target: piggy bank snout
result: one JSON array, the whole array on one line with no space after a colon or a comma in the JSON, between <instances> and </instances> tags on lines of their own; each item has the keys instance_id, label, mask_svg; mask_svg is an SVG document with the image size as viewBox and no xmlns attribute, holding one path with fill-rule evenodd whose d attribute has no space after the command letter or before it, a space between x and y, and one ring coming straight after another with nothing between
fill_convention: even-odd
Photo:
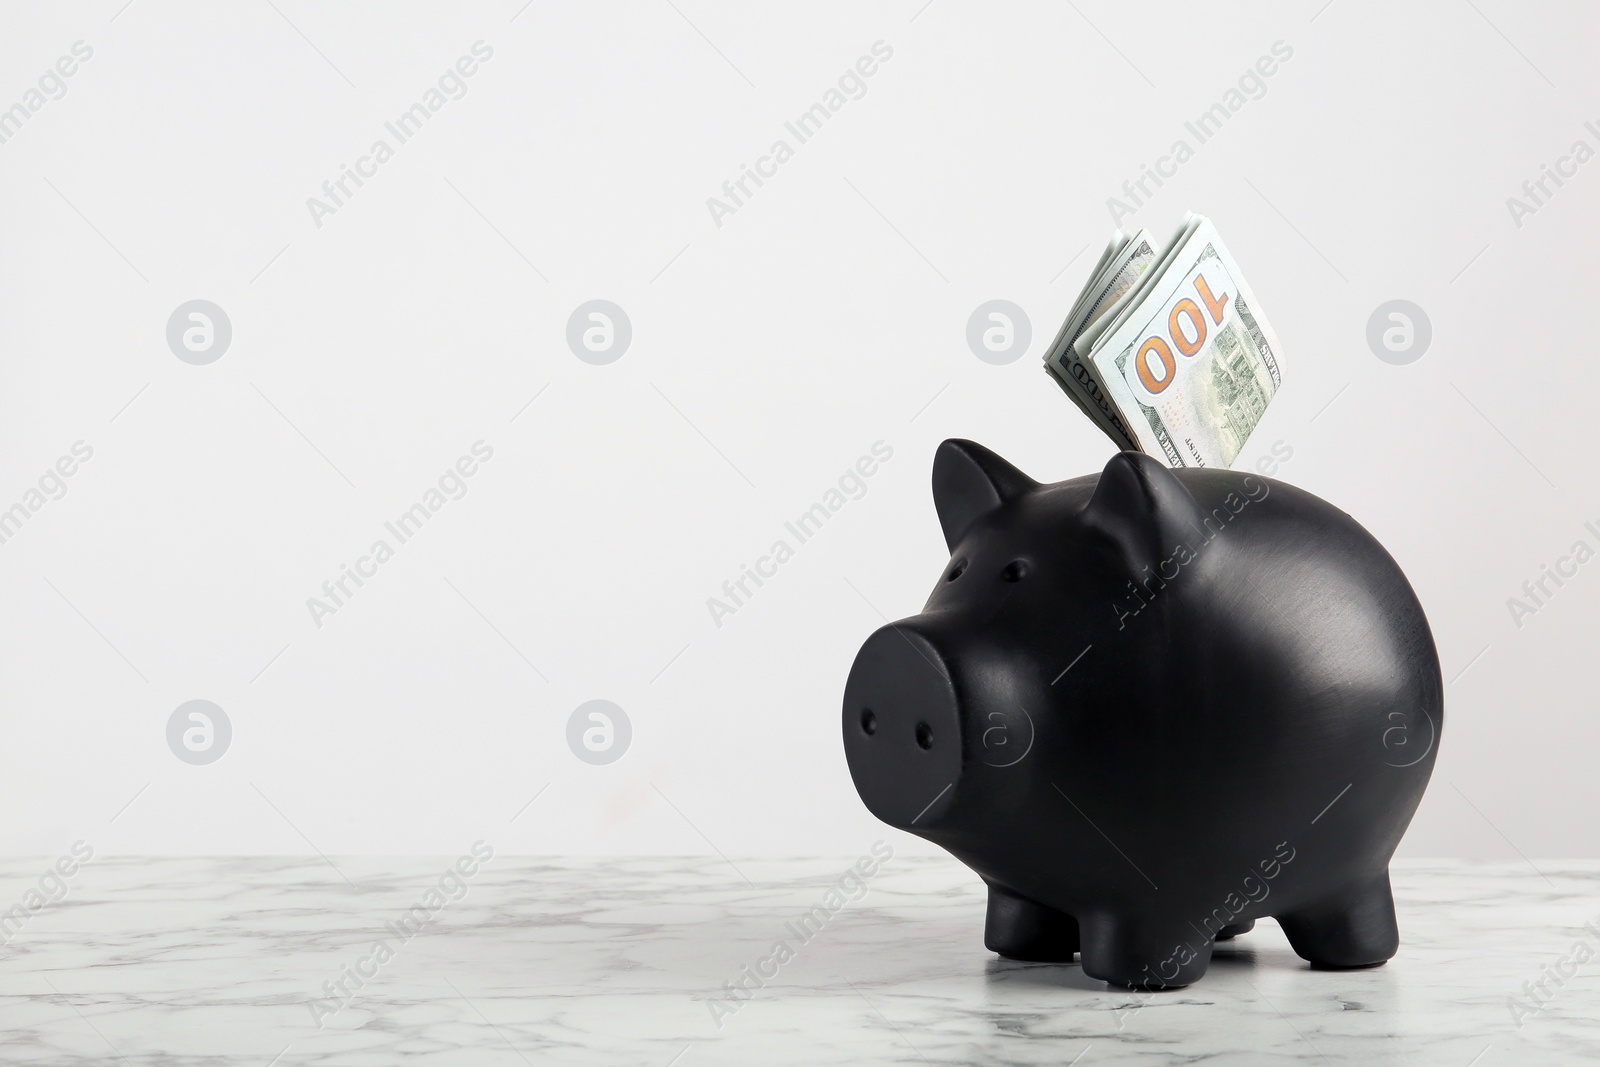
<instances>
[{"instance_id":1,"label":"piggy bank snout","mask_svg":"<svg viewBox=\"0 0 1600 1067\"><path fill-rule=\"evenodd\" d=\"M896 827L914 832L936 826L952 805L962 766L963 742L961 716L951 671L936 639L913 619L887 625L871 635L858 653L846 684L842 717L843 740L850 772L862 801L877 818Z\"/></svg>"}]
</instances>

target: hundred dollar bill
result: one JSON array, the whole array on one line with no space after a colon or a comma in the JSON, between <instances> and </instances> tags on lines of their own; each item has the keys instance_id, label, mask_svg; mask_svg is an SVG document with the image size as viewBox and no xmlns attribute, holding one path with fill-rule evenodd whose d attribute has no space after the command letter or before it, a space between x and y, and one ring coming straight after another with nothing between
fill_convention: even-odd
<instances>
[{"instance_id":1,"label":"hundred dollar bill","mask_svg":"<svg viewBox=\"0 0 1600 1067\"><path fill-rule=\"evenodd\" d=\"M1123 449L1138 449L1137 440L1110 399L1076 351L1074 344L1089 326L1108 313L1134 288L1156 257L1149 232L1141 229L1108 258L1103 257L1103 263L1079 298L1046 355L1046 369L1081 409Z\"/></svg>"},{"instance_id":2,"label":"hundred dollar bill","mask_svg":"<svg viewBox=\"0 0 1600 1067\"><path fill-rule=\"evenodd\" d=\"M1127 314L1142 303L1151 285L1161 278L1177 251L1203 220L1202 216L1187 212L1183 221L1166 244L1162 246L1151 264L1121 296L1118 300L1088 322L1074 342L1079 358L1086 359L1099 339L1110 329L1120 324Z\"/></svg>"},{"instance_id":3,"label":"hundred dollar bill","mask_svg":"<svg viewBox=\"0 0 1600 1067\"><path fill-rule=\"evenodd\" d=\"M1055 379L1062 390L1080 411L1105 432L1111 432L1090 408L1080 393L1073 388L1069 380L1061 375L1051 363L1051 356L1063 346L1083 304L1093 289L1093 285L1110 260L1121 251L1128 241L1127 235L1120 228L1115 231L1091 274L1090 284L1081 291L1052 343L1046 351L1045 370Z\"/></svg>"},{"instance_id":4,"label":"hundred dollar bill","mask_svg":"<svg viewBox=\"0 0 1600 1067\"><path fill-rule=\"evenodd\" d=\"M1208 218L1190 212L1159 251L1143 229L1130 237L1116 231L1045 356L1045 368L1080 409L1121 449L1141 450L1184 466L1228 466L1236 458L1281 384L1281 348L1255 297Z\"/></svg>"},{"instance_id":5,"label":"hundred dollar bill","mask_svg":"<svg viewBox=\"0 0 1600 1067\"><path fill-rule=\"evenodd\" d=\"M1092 282L1098 278L1115 256L1119 255L1131 238L1119 228L1114 230L1106 246L1090 274L1091 284L1081 292L1068 316L1068 323L1077 316L1082 305L1092 290ZM1067 323L1063 323L1063 330L1067 329Z\"/></svg>"},{"instance_id":6,"label":"hundred dollar bill","mask_svg":"<svg viewBox=\"0 0 1600 1067\"><path fill-rule=\"evenodd\" d=\"M1128 235L1118 227L1113 233L1090 274L1091 282L1079 295L1047 354L1061 343L1079 313L1081 306L1093 290L1093 284L1114 256L1118 255L1128 242ZM1079 394L1058 377L1058 382L1071 400L1093 422L1099 422ZM1046 369L1054 374L1047 361Z\"/></svg>"},{"instance_id":7,"label":"hundred dollar bill","mask_svg":"<svg viewBox=\"0 0 1600 1067\"><path fill-rule=\"evenodd\" d=\"M1236 458L1281 385L1280 344L1238 266L1209 220L1201 217L1175 245L1171 255L1086 352L1079 351L1142 451L1164 457L1170 465L1226 467Z\"/></svg>"}]
</instances>

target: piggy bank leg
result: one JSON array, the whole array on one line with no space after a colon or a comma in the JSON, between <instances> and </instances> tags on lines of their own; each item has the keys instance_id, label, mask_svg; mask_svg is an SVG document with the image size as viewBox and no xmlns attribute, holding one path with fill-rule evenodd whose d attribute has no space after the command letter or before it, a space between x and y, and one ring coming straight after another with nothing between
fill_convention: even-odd
<instances>
[{"instance_id":1,"label":"piggy bank leg","mask_svg":"<svg viewBox=\"0 0 1600 1067\"><path fill-rule=\"evenodd\" d=\"M1169 918L1121 915L1080 916L1082 970L1086 975L1118 986L1156 990L1181 988L1197 981L1204 976L1211 958L1213 942L1199 940L1192 926L1181 920L1173 921Z\"/></svg>"},{"instance_id":2,"label":"piggy bank leg","mask_svg":"<svg viewBox=\"0 0 1600 1067\"><path fill-rule=\"evenodd\" d=\"M1368 878L1305 908L1276 917L1295 952L1316 967L1343 968L1370 966L1384 962L1393 956L1398 946L1398 932L1388 874L1386 869L1374 878Z\"/></svg>"},{"instance_id":3,"label":"piggy bank leg","mask_svg":"<svg viewBox=\"0 0 1600 1067\"><path fill-rule=\"evenodd\" d=\"M1035 962L1070 962L1078 949L1079 934L1076 920L1070 915L1037 903L1000 886L990 885L984 942L988 949L1010 959Z\"/></svg>"},{"instance_id":4,"label":"piggy bank leg","mask_svg":"<svg viewBox=\"0 0 1600 1067\"><path fill-rule=\"evenodd\" d=\"M1247 920L1246 922L1224 926L1218 931L1215 940L1220 941L1230 940L1238 935L1250 932L1254 928L1255 920Z\"/></svg>"}]
</instances>

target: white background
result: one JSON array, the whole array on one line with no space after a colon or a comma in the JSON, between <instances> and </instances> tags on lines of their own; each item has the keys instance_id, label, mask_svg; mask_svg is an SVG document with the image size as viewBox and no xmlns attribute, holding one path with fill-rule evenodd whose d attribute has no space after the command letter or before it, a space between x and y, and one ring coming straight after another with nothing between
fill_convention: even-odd
<instances>
[{"instance_id":1,"label":"white background","mask_svg":"<svg viewBox=\"0 0 1600 1067\"><path fill-rule=\"evenodd\" d=\"M931 452L945 436L976 438L1048 481L1098 471L1110 448L1039 370L1039 360L1112 226L1106 200L1159 156L1280 39L1294 54L1134 218L1164 237L1190 207L1216 220L1284 341L1287 381L1240 462L1283 440L1295 453L1281 473L1363 521L1404 566L1430 616L1447 678L1447 728L1433 781L1401 854L1495 858L1600 855L1594 808L1597 561L1518 629L1505 602L1600 519L1594 456L1596 161L1517 227L1505 202L1600 119L1593 8L1505 2L1174 5L807 4L781 9L685 0L623 4L331 5L110 2L6 7L0 37L0 108L12 105L79 39L94 55L0 150L0 507L10 507L79 439L95 455L0 551L1 850L56 854L81 837L103 852L461 852L474 838L526 852L856 853L884 831L856 799L838 740L839 694L857 646L882 620L916 613L946 558L927 488ZM336 615L315 626L305 603L481 438L495 458ZM705 603L881 439L894 459L739 612L715 627ZM480 39L494 56L347 204L315 226L306 204ZM720 228L705 204L881 39L894 56ZM615 700L632 718L633 747L614 765L591 767L567 749L567 716L593 698ZM1364 340L1371 311L1395 297L1417 302L1433 321L1433 346L1409 367L1380 363ZM1033 320L1033 346L1017 363L991 367L966 347L967 316L995 297L1017 302ZM581 363L564 342L572 309L595 297L621 304L634 326L631 348L608 367ZM165 343L167 316L195 298L216 301L232 319L232 347L209 367L181 363ZM196 697L224 707L235 734L221 761L194 768L167 749L168 715Z\"/></svg>"}]
</instances>

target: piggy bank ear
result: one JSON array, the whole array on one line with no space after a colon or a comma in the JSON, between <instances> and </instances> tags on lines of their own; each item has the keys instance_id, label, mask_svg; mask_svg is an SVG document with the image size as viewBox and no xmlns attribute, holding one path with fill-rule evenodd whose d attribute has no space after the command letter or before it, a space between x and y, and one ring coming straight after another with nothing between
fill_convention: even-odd
<instances>
[{"instance_id":1,"label":"piggy bank ear","mask_svg":"<svg viewBox=\"0 0 1600 1067\"><path fill-rule=\"evenodd\" d=\"M1124 553L1135 572L1171 557L1178 543L1191 544L1200 532L1203 515L1194 497L1172 471L1155 458L1140 452L1124 451L1109 460L1083 513L1084 523L1108 536Z\"/></svg>"},{"instance_id":2,"label":"piggy bank ear","mask_svg":"<svg viewBox=\"0 0 1600 1067\"><path fill-rule=\"evenodd\" d=\"M976 443L959 439L948 439L938 447L934 460L932 478L933 497L947 546L952 551L975 520L997 507L1006 500L1030 491L1038 484L998 455Z\"/></svg>"}]
</instances>

